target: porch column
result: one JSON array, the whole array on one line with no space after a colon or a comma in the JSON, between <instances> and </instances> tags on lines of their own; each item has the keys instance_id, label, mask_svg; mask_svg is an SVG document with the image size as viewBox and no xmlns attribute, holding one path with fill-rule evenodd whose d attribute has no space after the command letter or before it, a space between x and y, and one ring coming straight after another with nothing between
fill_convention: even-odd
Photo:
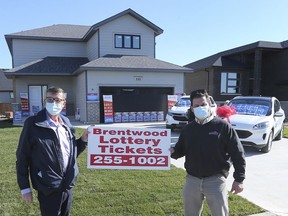
<instances>
[{"instance_id":1,"label":"porch column","mask_svg":"<svg viewBox=\"0 0 288 216\"><path fill-rule=\"evenodd\" d=\"M262 64L262 50L256 49L258 50L255 50L254 68L254 74L253 91L253 95L259 96L260 94L261 86L261 82Z\"/></svg>"}]
</instances>

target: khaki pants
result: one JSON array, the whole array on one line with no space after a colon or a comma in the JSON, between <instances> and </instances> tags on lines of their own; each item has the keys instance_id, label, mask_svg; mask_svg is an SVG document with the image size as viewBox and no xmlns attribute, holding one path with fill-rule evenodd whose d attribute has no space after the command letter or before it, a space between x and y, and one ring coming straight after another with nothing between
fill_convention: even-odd
<instances>
[{"instance_id":1,"label":"khaki pants","mask_svg":"<svg viewBox=\"0 0 288 216\"><path fill-rule=\"evenodd\" d=\"M185 185L183 189L183 194L184 208L185 216L200 216L202 211L204 198L205 197L210 210L212 216L229 216L228 199L228 191L226 185L226 179L221 175L217 175L200 179L201 178L194 177L190 175L186 175L186 181Z\"/></svg>"}]
</instances>

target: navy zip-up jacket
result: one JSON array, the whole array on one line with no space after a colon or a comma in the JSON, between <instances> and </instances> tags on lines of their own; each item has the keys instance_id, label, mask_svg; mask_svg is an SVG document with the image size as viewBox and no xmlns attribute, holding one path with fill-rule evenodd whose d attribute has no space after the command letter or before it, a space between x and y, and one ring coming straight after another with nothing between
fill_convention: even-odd
<instances>
[{"instance_id":1,"label":"navy zip-up jacket","mask_svg":"<svg viewBox=\"0 0 288 216\"><path fill-rule=\"evenodd\" d=\"M31 179L33 188L47 195L54 192L64 191L73 187L76 181L78 173L78 168L76 158L86 147L87 143L82 141L80 137L76 141L75 132L68 118L61 115L64 124L70 139L70 155L66 173L63 172L63 159L60 144L54 131L49 126L46 114L46 109L42 109L36 116L32 116L26 119L19 141L18 148L16 154L17 159L16 164L17 178L18 184L21 190L28 188L30 188L29 173Z\"/></svg>"},{"instance_id":2,"label":"navy zip-up jacket","mask_svg":"<svg viewBox=\"0 0 288 216\"><path fill-rule=\"evenodd\" d=\"M228 122L217 117L216 117L202 126L195 121L193 121L184 127L181 132L179 139L174 148L174 153L170 156L176 159L185 156L185 168L188 174L199 178L208 177L214 175L220 174L227 177L232 161L235 171L233 176L236 181L240 183L245 179L245 167L246 165L243 147L235 131Z\"/></svg>"}]
</instances>

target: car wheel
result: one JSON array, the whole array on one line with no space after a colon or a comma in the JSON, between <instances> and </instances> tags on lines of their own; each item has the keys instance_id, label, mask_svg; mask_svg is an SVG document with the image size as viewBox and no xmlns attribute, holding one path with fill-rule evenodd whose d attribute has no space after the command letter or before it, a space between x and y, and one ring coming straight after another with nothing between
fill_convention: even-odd
<instances>
[{"instance_id":1,"label":"car wheel","mask_svg":"<svg viewBox=\"0 0 288 216\"><path fill-rule=\"evenodd\" d=\"M281 140L283 136L284 127L283 123L282 126L281 130L275 138L275 140Z\"/></svg>"},{"instance_id":2,"label":"car wheel","mask_svg":"<svg viewBox=\"0 0 288 216\"><path fill-rule=\"evenodd\" d=\"M261 150L262 152L267 153L271 150L272 146L273 134L272 130L269 134L268 141L267 139L267 143Z\"/></svg>"}]
</instances>

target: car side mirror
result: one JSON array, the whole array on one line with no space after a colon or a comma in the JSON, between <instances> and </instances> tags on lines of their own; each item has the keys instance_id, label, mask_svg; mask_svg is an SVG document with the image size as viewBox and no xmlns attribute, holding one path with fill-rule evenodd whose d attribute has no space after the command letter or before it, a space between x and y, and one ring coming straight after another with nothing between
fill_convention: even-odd
<instances>
[{"instance_id":1,"label":"car side mirror","mask_svg":"<svg viewBox=\"0 0 288 216\"><path fill-rule=\"evenodd\" d=\"M277 111L274 115L274 117L282 117L284 114L283 113L278 111L278 113Z\"/></svg>"}]
</instances>

